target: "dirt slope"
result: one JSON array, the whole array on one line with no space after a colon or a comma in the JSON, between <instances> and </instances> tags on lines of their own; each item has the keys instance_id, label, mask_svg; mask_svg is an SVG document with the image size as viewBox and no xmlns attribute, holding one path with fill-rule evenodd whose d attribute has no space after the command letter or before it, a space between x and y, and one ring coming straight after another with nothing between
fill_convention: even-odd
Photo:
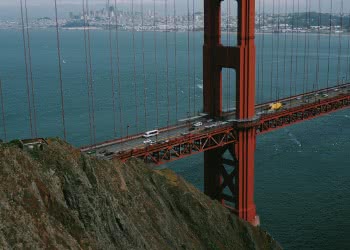
<instances>
[{"instance_id":1,"label":"dirt slope","mask_svg":"<svg viewBox=\"0 0 350 250\"><path fill-rule=\"evenodd\" d=\"M112 162L102 161L82 154L77 150L59 141L51 141L50 145L39 151L28 153L15 146L0 146L0 249L201 249L280 249L277 243L265 232L259 228L255 228L238 219L217 203L211 200L182 179L169 170L154 171L135 160L124 165L116 161Z\"/></svg>"}]
</instances>

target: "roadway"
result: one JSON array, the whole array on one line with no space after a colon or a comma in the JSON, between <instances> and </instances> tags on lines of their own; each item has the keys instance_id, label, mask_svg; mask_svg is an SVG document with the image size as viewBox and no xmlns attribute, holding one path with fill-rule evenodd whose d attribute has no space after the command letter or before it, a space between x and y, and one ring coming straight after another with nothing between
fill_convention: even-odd
<instances>
[{"instance_id":1,"label":"roadway","mask_svg":"<svg viewBox=\"0 0 350 250\"><path fill-rule=\"evenodd\" d=\"M233 110L230 112L226 112L220 120L208 119L208 116L204 114L194 117L188 119L180 120L178 125L166 128L159 129L160 133L156 136L149 138L153 143L146 143L146 139L140 134L101 143L93 146L89 146L81 148L81 151L90 154L94 154L99 157L109 159L116 154L134 149L145 148L154 143L163 144L169 140L190 134L203 133L222 126L226 126L235 119L235 111ZM275 110L270 109L270 103L261 104L256 106L256 113L258 117L262 117L266 115L286 110L326 99L330 99L344 94L349 95L350 93L350 84L339 85L339 86L308 93L301 95L297 95L277 101L283 104L282 108ZM193 126L196 122L198 126Z\"/></svg>"}]
</instances>

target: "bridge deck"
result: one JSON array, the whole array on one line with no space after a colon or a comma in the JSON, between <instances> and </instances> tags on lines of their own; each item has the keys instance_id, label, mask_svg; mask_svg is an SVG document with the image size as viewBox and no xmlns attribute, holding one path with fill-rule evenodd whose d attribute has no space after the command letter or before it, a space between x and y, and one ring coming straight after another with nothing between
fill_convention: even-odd
<instances>
[{"instance_id":1,"label":"bridge deck","mask_svg":"<svg viewBox=\"0 0 350 250\"><path fill-rule=\"evenodd\" d=\"M209 119L204 115L197 117L189 121L182 121L178 125L166 128L159 129L159 135L151 138L153 143L145 143L145 138L142 137L143 133L119 139L108 141L95 145L81 148L81 152L86 152L90 154L95 154L99 157L109 159L116 157L122 160L126 160L132 157L136 157L143 158L147 161L159 164L176 159L224 145L235 142L236 139L235 134L238 124L235 118L235 111L224 113L220 121L216 121ZM350 83L287 98L277 101L283 104L281 109L274 111L270 110L270 103L261 104L256 106L257 119L253 121L252 125L256 127L258 134L264 133L308 119L314 118L326 113L349 107L350 103ZM200 121L203 124L194 128L192 124Z\"/></svg>"}]
</instances>

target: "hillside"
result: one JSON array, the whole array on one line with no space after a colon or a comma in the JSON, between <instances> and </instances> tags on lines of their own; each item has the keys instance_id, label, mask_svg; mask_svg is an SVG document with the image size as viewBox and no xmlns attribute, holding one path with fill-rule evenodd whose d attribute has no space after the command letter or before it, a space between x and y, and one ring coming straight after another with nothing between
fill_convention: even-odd
<instances>
[{"instance_id":1,"label":"hillside","mask_svg":"<svg viewBox=\"0 0 350 250\"><path fill-rule=\"evenodd\" d=\"M209 199L199 191L169 170L154 171L135 160L124 164L99 160L82 154L77 150L60 141L53 140L41 151L27 152L14 145L0 145L0 249L148 249L280 249L279 245L265 232L258 227L254 228L231 214L218 203Z\"/></svg>"}]
</instances>

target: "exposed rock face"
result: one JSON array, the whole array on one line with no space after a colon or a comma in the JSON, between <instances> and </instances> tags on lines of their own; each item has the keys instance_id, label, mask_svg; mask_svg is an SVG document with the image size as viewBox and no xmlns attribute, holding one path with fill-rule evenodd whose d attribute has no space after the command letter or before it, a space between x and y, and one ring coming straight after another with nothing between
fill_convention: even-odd
<instances>
[{"instance_id":1,"label":"exposed rock face","mask_svg":"<svg viewBox=\"0 0 350 250\"><path fill-rule=\"evenodd\" d=\"M265 232L259 228L255 228L232 215L218 203L211 200L175 174L168 170L154 171L135 160L124 165L116 161L112 162L98 160L92 157L83 155L77 150L59 141L54 141L42 151L28 153L16 147L0 146L0 249L148 249L280 249L279 245Z\"/></svg>"}]
</instances>

